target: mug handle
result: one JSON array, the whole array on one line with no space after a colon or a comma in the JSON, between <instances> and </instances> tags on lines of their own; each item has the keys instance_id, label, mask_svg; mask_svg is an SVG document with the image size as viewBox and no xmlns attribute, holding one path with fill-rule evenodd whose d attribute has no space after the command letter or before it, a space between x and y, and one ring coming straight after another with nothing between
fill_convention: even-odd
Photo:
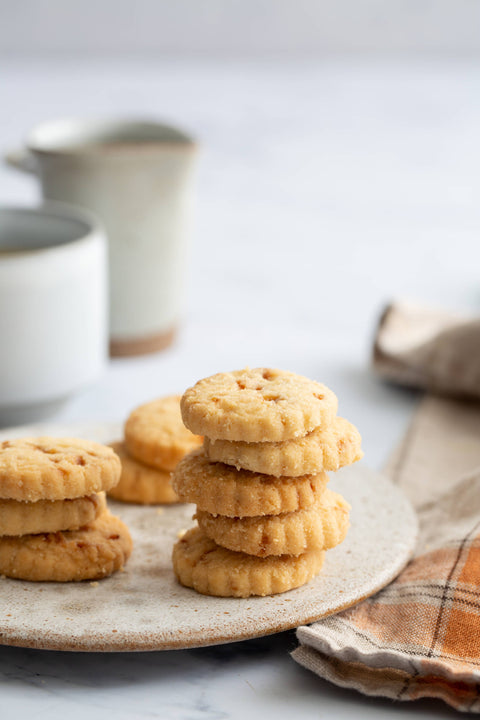
<instances>
[{"instance_id":1,"label":"mug handle","mask_svg":"<svg viewBox=\"0 0 480 720\"><path fill-rule=\"evenodd\" d=\"M6 152L4 156L4 162L8 165L22 172L35 173L36 170L34 158L28 149L18 148Z\"/></svg>"}]
</instances>

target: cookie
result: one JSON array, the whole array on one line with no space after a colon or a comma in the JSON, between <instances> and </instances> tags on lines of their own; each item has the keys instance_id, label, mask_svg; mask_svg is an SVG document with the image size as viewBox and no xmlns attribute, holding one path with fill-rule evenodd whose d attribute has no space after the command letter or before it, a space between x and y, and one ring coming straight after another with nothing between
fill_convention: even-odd
<instances>
[{"instance_id":1,"label":"cookie","mask_svg":"<svg viewBox=\"0 0 480 720\"><path fill-rule=\"evenodd\" d=\"M324 551L312 550L295 557L286 555L261 558L219 547L214 541L204 535L200 528L196 527L184 534L174 547L172 558L175 575L181 584L194 589L201 594L225 597L248 597L253 595L262 596L278 594L305 584L320 571L324 560Z\"/></svg>"},{"instance_id":2,"label":"cookie","mask_svg":"<svg viewBox=\"0 0 480 720\"><path fill-rule=\"evenodd\" d=\"M315 505L308 508L289 513L273 516L234 518L197 511L195 517L203 533L219 545L228 549L261 557L284 555L300 555L306 551L315 549L326 550L333 548L344 540L349 526L349 511L350 507L340 495L327 489Z\"/></svg>"},{"instance_id":3,"label":"cookie","mask_svg":"<svg viewBox=\"0 0 480 720\"><path fill-rule=\"evenodd\" d=\"M118 482L121 470L120 461L111 448L92 441L69 438L38 437L4 441L0 443L0 498L32 502L40 500L58 500L76 498L109 489Z\"/></svg>"},{"instance_id":4,"label":"cookie","mask_svg":"<svg viewBox=\"0 0 480 720\"><path fill-rule=\"evenodd\" d=\"M10 535L14 536L54 532L65 530L75 530L94 521L107 508L104 492L79 498L53 501L41 500L34 502L24 502L13 500L0 500L0 536Z\"/></svg>"},{"instance_id":5,"label":"cookie","mask_svg":"<svg viewBox=\"0 0 480 720\"><path fill-rule=\"evenodd\" d=\"M171 471L185 454L202 444L202 438L191 433L183 424L180 411L180 396L167 396L137 407L130 415L125 424L125 444L130 455L146 465L162 470Z\"/></svg>"},{"instance_id":6,"label":"cookie","mask_svg":"<svg viewBox=\"0 0 480 720\"><path fill-rule=\"evenodd\" d=\"M277 478L244 470L238 470L226 464L210 462L201 448L188 454L178 465L172 476L172 484L181 501L195 503L200 510L232 517L245 517L265 515L273 515L293 511L311 506L324 490L328 481L328 476L324 473L303 476L296 478Z\"/></svg>"},{"instance_id":7,"label":"cookie","mask_svg":"<svg viewBox=\"0 0 480 720\"><path fill-rule=\"evenodd\" d=\"M110 497L121 501L142 504L174 503L180 501L172 487L171 480L171 473L146 466L140 463L129 455L123 442L114 442L111 446L120 459L122 466L120 481L107 493Z\"/></svg>"},{"instance_id":8,"label":"cookie","mask_svg":"<svg viewBox=\"0 0 480 720\"><path fill-rule=\"evenodd\" d=\"M132 541L128 529L120 519L112 515L106 510L90 524L78 530L62 532L26 535L18 537L0 537L0 574L13 578L31 581L51 581L62 582L101 579L122 568L131 553Z\"/></svg>"},{"instance_id":9,"label":"cookie","mask_svg":"<svg viewBox=\"0 0 480 720\"><path fill-rule=\"evenodd\" d=\"M303 437L276 443L271 442L257 443L236 442L224 440L213 441L205 436L204 443L205 454L210 460L225 463L236 467L270 475L295 477L306 474L313 474L323 471L335 471L342 467L360 460L363 455L361 448L361 437L354 425L342 418L336 416L331 425L318 427Z\"/></svg>"},{"instance_id":10,"label":"cookie","mask_svg":"<svg viewBox=\"0 0 480 720\"><path fill-rule=\"evenodd\" d=\"M326 386L291 372L265 368L247 369L227 373L220 373L201 380L185 392L181 400L181 410L184 423L193 432L214 440L219 439L248 442L277 442L303 436L317 427L330 424L337 412L337 398Z\"/></svg>"}]
</instances>

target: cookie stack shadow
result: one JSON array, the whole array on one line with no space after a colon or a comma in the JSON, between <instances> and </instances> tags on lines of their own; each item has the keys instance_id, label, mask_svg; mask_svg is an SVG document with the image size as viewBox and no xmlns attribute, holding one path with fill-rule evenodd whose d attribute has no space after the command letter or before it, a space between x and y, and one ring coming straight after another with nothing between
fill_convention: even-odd
<instances>
[{"instance_id":1,"label":"cookie stack shadow","mask_svg":"<svg viewBox=\"0 0 480 720\"><path fill-rule=\"evenodd\" d=\"M127 526L107 509L105 493L118 482L120 475L120 462L111 449L98 443L75 439L39 437L35 438L5 441L0 444L0 574L12 578L34 581L53 581L60 582L101 579L122 568L132 551L132 541Z\"/></svg>"},{"instance_id":2,"label":"cookie stack shadow","mask_svg":"<svg viewBox=\"0 0 480 720\"><path fill-rule=\"evenodd\" d=\"M173 485L181 500L195 503L197 526L186 532L175 545L173 551L174 570L180 583L208 595L241 597L276 594L301 586L320 572L326 551L344 541L349 525L349 505L341 496L328 488L328 471L335 471L360 459L362 455L360 434L352 424L336 415L338 399L325 386L292 373L262 368L219 374L201 381L187 391L181 400L184 423L193 431L204 435L203 447L190 453L179 463L173 476Z\"/></svg>"},{"instance_id":3,"label":"cookie stack shadow","mask_svg":"<svg viewBox=\"0 0 480 720\"><path fill-rule=\"evenodd\" d=\"M122 470L120 480L108 493L111 498L125 502L148 505L153 504L169 504L180 501L171 484L171 474L178 462L187 452L201 444L202 439L194 435L183 425L180 412L180 396L173 395L159 398L135 408L128 417L124 429L124 440L111 443L112 448L121 460Z\"/></svg>"}]
</instances>

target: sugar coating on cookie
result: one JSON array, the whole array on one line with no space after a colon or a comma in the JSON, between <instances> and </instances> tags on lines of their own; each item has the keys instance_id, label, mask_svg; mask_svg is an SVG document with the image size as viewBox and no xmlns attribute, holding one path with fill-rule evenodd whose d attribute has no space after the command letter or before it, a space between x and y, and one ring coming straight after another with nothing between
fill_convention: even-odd
<instances>
[{"instance_id":1,"label":"sugar coating on cookie","mask_svg":"<svg viewBox=\"0 0 480 720\"><path fill-rule=\"evenodd\" d=\"M29 581L62 582L101 579L122 568L131 553L132 547L132 540L127 527L120 519L112 515L106 510L90 524L78 530L52 533L23 535L19 537L0 537L0 574L10 577Z\"/></svg>"},{"instance_id":2,"label":"sugar coating on cookie","mask_svg":"<svg viewBox=\"0 0 480 720\"><path fill-rule=\"evenodd\" d=\"M120 477L121 467L120 461L111 448L92 441L69 438L39 437L0 441L0 498L34 502L40 500L58 500L81 497L92 493L110 489L117 483Z\"/></svg>"},{"instance_id":3,"label":"sugar coating on cookie","mask_svg":"<svg viewBox=\"0 0 480 720\"><path fill-rule=\"evenodd\" d=\"M125 424L125 444L130 455L145 464L163 470L173 470L181 458L189 451L201 445L203 438L193 434L185 426L182 420L180 410L180 396L176 395L160 398L140 406L132 411Z\"/></svg>"},{"instance_id":4,"label":"sugar coating on cookie","mask_svg":"<svg viewBox=\"0 0 480 720\"><path fill-rule=\"evenodd\" d=\"M298 555L312 549L327 550L338 545L345 539L349 525L349 505L339 494L327 489L315 504L308 508L279 515L242 518L233 518L197 511L195 516L202 531L219 545L228 549L261 557L283 555Z\"/></svg>"},{"instance_id":5,"label":"sugar coating on cookie","mask_svg":"<svg viewBox=\"0 0 480 720\"><path fill-rule=\"evenodd\" d=\"M328 481L328 476L324 473L293 478L278 478L235 468L224 464L210 462L201 448L190 453L180 462L172 475L172 484L181 501L195 503L200 510L232 517L244 517L277 514L292 511L311 506L324 490Z\"/></svg>"},{"instance_id":6,"label":"sugar coating on cookie","mask_svg":"<svg viewBox=\"0 0 480 720\"><path fill-rule=\"evenodd\" d=\"M106 508L105 494L101 492L78 498L52 501L44 500L33 502L10 500L0 500L0 536L10 535L15 536L71 530L76 530L94 521Z\"/></svg>"},{"instance_id":7,"label":"sugar coating on cookie","mask_svg":"<svg viewBox=\"0 0 480 720\"><path fill-rule=\"evenodd\" d=\"M324 559L324 552L320 550L312 550L295 557L287 555L260 558L220 547L196 526L183 535L173 548L172 558L175 575L182 585L193 588L198 592L207 595L226 597L236 597L263 596L281 593L300 586L312 579L321 569Z\"/></svg>"},{"instance_id":8,"label":"sugar coating on cookie","mask_svg":"<svg viewBox=\"0 0 480 720\"><path fill-rule=\"evenodd\" d=\"M185 392L181 400L181 410L184 423L194 433L204 435L213 440L219 439L249 442L277 442L302 436L322 425L330 424L337 412L337 399L333 392L322 384L291 372L267 368L246 369L227 373L219 373L199 381Z\"/></svg>"},{"instance_id":9,"label":"sugar coating on cookie","mask_svg":"<svg viewBox=\"0 0 480 720\"><path fill-rule=\"evenodd\" d=\"M114 499L126 502L142 504L158 504L177 503L179 499L172 486L170 472L159 470L142 464L130 456L122 442L113 442L111 447L121 460L122 470L119 483L109 490L108 495Z\"/></svg>"},{"instance_id":10,"label":"sugar coating on cookie","mask_svg":"<svg viewBox=\"0 0 480 720\"><path fill-rule=\"evenodd\" d=\"M213 441L205 436L204 443L205 454L210 460L224 463L247 470L273 475L277 477L284 476L295 477L307 474L313 474L323 471L336 471L361 459L363 455L361 448L361 436L355 426L341 417L335 417L331 425L321 426L302 437L280 442L249 443L220 440Z\"/></svg>"}]
</instances>

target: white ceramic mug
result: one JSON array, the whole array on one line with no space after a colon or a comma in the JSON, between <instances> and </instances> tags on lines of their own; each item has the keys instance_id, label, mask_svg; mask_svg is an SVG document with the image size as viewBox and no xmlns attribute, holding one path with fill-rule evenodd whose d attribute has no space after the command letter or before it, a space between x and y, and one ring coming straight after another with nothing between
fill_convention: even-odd
<instances>
[{"instance_id":1,"label":"white ceramic mug","mask_svg":"<svg viewBox=\"0 0 480 720\"><path fill-rule=\"evenodd\" d=\"M81 205L95 212L105 226L109 243L110 289L110 329L112 355L126 355L162 349L171 342L181 314L188 228L190 217L191 181L196 145L188 135L170 126L147 121L104 121L60 120L38 126L28 136L25 149L7 154L6 159L13 166L36 174L41 182L43 197Z\"/></svg>"},{"instance_id":2,"label":"white ceramic mug","mask_svg":"<svg viewBox=\"0 0 480 720\"><path fill-rule=\"evenodd\" d=\"M96 379L104 368L108 354L106 238L96 221L83 211L52 203L35 209L0 207L0 425L10 425L37 419L50 414L75 391Z\"/></svg>"}]
</instances>

